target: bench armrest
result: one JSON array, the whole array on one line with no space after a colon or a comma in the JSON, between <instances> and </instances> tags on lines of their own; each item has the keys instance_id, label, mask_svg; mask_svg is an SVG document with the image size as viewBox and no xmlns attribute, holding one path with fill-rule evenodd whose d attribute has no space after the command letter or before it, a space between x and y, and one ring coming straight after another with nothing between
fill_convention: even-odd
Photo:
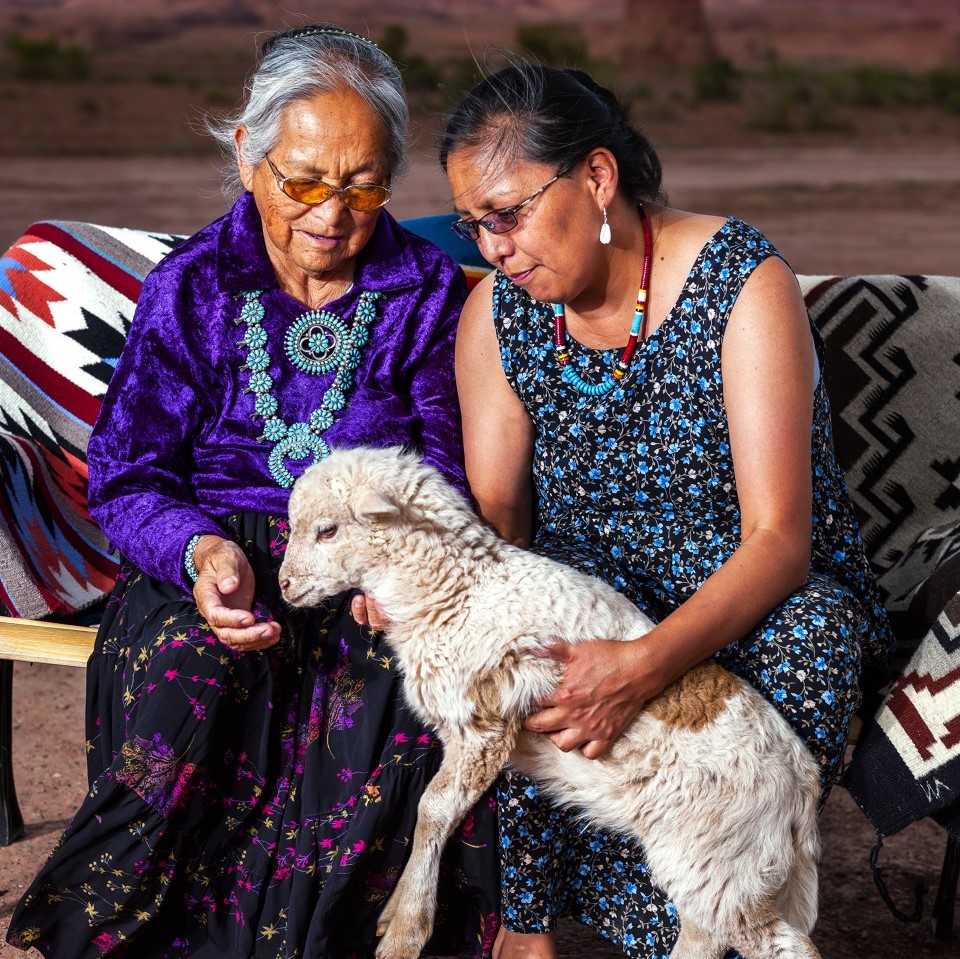
<instances>
[{"instance_id":1,"label":"bench armrest","mask_svg":"<svg viewBox=\"0 0 960 959\"><path fill-rule=\"evenodd\" d=\"M14 660L74 666L85 666L94 646L97 628L45 622L0 616L0 660Z\"/></svg>"}]
</instances>

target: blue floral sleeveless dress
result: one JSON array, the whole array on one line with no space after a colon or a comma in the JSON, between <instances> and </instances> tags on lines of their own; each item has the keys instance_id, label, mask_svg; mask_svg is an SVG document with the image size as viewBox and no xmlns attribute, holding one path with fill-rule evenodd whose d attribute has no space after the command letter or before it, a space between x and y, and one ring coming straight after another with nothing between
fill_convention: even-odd
<instances>
[{"instance_id":1,"label":"blue floral sleeveless dress","mask_svg":"<svg viewBox=\"0 0 960 959\"><path fill-rule=\"evenodd\" d=\"M607 580L658 621L688 598L739 546L741 523L724 402L720 359L725 328L736 297L756 267L778 251L754 228L731 217L704 246L689 273L682 294L664 321L638 348L626 379L604 397L585 396L563 380L554 354L550 305L536 301L501 274L496 275L492 306L505 375L529 413L535 428L533 475L537 501L534 549ZM782 713L821 764L826 791L841 765L849 721L858 704L861 660L883 659L893 640L862 546L858 525L834 454L828 401L821 377L816 388L812 435L813 531L811 571L805 586L768 615L753 632L720 651L715 659L754 685ZM540 799L535 784L518 773L508 773L499 786L504 924L519 933L553 930L557 916L567 914L598 930L632 957L668 959L679 929L675 908L649 878L641 848L629 838L593 831ZM594 350L571 343L572 363L583 378L598 383L612 368L621 350ZM825 359L821 340L812 327L820 367Z\"/></svg>"}]
</instances>

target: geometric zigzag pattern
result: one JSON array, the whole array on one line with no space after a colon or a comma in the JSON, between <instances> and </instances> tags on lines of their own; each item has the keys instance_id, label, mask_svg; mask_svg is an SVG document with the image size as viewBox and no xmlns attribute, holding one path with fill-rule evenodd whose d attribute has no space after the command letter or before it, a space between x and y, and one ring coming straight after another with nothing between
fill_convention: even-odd
<instances>
[{"instance_id":1,"label":"geometric zigzag pattern","mask_svg":"<svg viewBox=\"0 0 960 959\"><path fill-rule=\"evenodd\" d=\"M960 756L960 598L948 605L933 624L932 631L937 641L930 644L916 655L896 681L877 719L888 736L902 743L900 751L912 775L919 780L931 775L951 756ZM951 796L949 784L935 783L945 796ZM960 799L960 791L952 791L953 799Z\"/></svg>"},{"instance_id":2,"label":"geometric zigzag pattern","mask_svg":"<svg viewBox=\"0 0 960 959\"><path fill-rule=\"evenodd\" d=\"M956 837L960 839L960 561L960 356L960 277L887 277L801 278L810 313L824 338L827 353L824 377L832 408L835 444L861 524L868 556L878 573L882 596L902 635L912 638L912 654L875 715L867 719L843 782L881 835L887 836L922 818L933 815Z\"/></svg>"},{"instance_id":3,"label":"geometric zigzag pattern","mask_svg":"<svg viewBox=\"0 0 960 959\"><path fill-rule=\"evenodd\" d=\"M955 596L937 618L905 669L898 677L873 720L865 728L843 781L881 836L887 836L922 818L933 815L955 839L960 840L960 596Z\"/></svg>"},{"instance_id":4,"label":"geometric zigzag pattern","mask_svg":"<svg viewBox=\"0 0 960 959\"><path fill-rule=\"evenodd\" d=\"M179 241L178 237L68 222L34 224L0 259L0 517L3 525L0 534L0 601L12 614L36 619L53 614L68 615L98 600L112 585L117 563L87 510L87 441L128 330L144 276Z\"/></svg>"},{"instance_id":5,"label":"geometric zigzag pattern","mask_svg":"<svg viewBox=\"0 0 960 959\"><path fill-rule=\"evenodd\" d=\"M863 276L838 279L803 278L808 308L826 343L825 382L831 403L837 452L860 520L868 557L881 577L903 557L926 530L960 522L960 364L956 361L960 340L960 277Z\"/></svg>"}]
</instances>

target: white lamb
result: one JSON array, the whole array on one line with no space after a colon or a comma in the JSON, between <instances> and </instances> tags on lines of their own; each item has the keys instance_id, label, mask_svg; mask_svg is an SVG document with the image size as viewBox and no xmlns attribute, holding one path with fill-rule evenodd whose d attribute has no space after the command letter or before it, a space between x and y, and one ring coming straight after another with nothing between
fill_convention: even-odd
<instances>
[{"instance_id":1,"label":"white lamb","mask_svg":"<svg viewBox=\"0 0 960 959\"><path fill-rule=\"evenodd\" d=\"M297 480L290 501L291 534L280 575L284 597L295 606L313 606L336 594L356 587L377 597L391 623L385 637L395 652L409 703L439 734L446 750L441 767L422 797L411 857L380 919L378 959L415 959L432 931L439 858L448 836L507 763L533 778L549 795L593 824L641 840L651 874L677 907L682 929L672 955L677 959L717 959L731 946L748 959L820 957L808 934L816 921L818 838L816 815L820 783L816 763L782 717L748 685L712 662L699 665L649 703L605 757L589 761L578 751L563 753L548 738L523 730L522 720L559 683L561 665L538 654L557 637L572 643L602 637L629 640L649 631L652 622L610 586L555 562L507 544L485 526L439 472L398 449L363 449L334 452Z\"/></svg>"}]
</instances>

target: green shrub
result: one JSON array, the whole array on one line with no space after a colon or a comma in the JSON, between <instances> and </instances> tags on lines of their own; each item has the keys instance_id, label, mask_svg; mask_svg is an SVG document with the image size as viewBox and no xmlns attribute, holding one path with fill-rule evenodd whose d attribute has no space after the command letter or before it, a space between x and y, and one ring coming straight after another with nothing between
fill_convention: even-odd
<instances>
[{"instance_id":1,"label":"green shrub","mask_svg":"<svg viewBox=\"0 0 960 959\"><path fill-rule=\"evenodd\" d=\"M211 106L233 108L236 103L236 96L235 92L226 90L220 87L209 87L204 90L204 99L207 104Z\"/></svg>"},{"instance_id":2,"label":"green shrub","mask_svg":"<svg viewBox=\"0 0 960 959\"><path fill-rule=\"evenodd\" d=\"M169 86L174 85L178 82L176 76L168 70L156 70L149 73L148 78L150 83L161 86Z\"/></svg>"},{"instance_id":3,"label":"green shrub","mask_svg":"<svg viewBox=\"0 0 960 959\"><path fill-rule=\"evenodd\" d=\"M517 32L517 45L525 53L530 55L542 64L565 67L590 67L586 42L572 24L531 24L520 27Z\"/></svg>"},{"instance_id":4,"label":"green shrub","mask_svg":"<svg viewBox=\"0 0 960 959\"><path fill-rule=\"evenodd\" d=\"M485 69L494 70L480 67L472 57L451 57L444 61L442 88L444 103L443 110L451 110L465 93L483 78Z\"/></svg>"},{"instance_id":5,"label":"green shrub","mask_svg":"<svg viewBox=\"0 0 960 959\"><path fill-rule=\"evenodd\" d=\"M913 73L877 65L871 65L845 70L835 70L825 76L824 81L833 101L864 109L891 110L913 106L928 106L952 112L960 112L960 69L944 67L924 72Z\"/></svg>"},{"instance_id":6,"label":"green shrub","mask_svg":"<svg viewBox=\"0 0 960 959\"><path fill-rule=\"evenodd\" d=\"M772 132L791 132L803 127L802 116L810 99L810 88L806 79L799 71L780 61L777 57L771 56L768 60L767 67L761 78L761 86L751 118L751 126Z\"/></svg>"},{"instance_id":7,"label":"green shrub","mask_svg":"<svg viewBox=\"0 0 960 959\"><path fill-rule=\"evenodd\" d=\"M717 57L702 65L696 67L693 76L695 98L700 101L719 102L732 102L740 99L740 73L730 60L724 57Z\"/></svg>"},{"instance_id":8,"label":"green shrub","mask_svg":"<svg viewBox=\"0 0 960 959\"><path fill-rule=\"evenodd\" d=\"M18 78L30 80L45 80L72 81L88 79L91 71L91 60L89 50L75 46L61 46L59 40L52 36L45 39L33 39L16 35L6 38L5 44L15 61L14 73Z\"/></svg>"},{"instance_id":9,"label":"green shrub","mask_svg":"<svg viewBox=\"0 0 960 959\"><path fill-rule=\"evenodd\" d=\"M933 104L952 113L960 113L960 69L954 68L939 68L928 72L925 78L929 97Z\"/></svg>"},{"instance_id":10,"label":"green shrub","mask_svg":"<svg viewBox=\"0 0 960 959\"><path fill-rule=\"evenodd\" d=\"M776 133L807 132L824 132L850 129L851 124L838 111L838 98L824 74L783 62L774 54L768 57L766 70L759 77L758 90L749 123L754 128Z\"/></svg>"},{"instance_id":11,"label":"green shrub","mask_svg":"<svg viewBox=\"0 0 960 959\"><path fill-rule=\"evenodd\" d=\"M852 72L853 92L852 101L855 106L882 109L888 109L916 103L922 98L920 87L917 77L900 70L875 65L856 68Z\"/></svg>"},{"instance_id":12,"label":"green shrub","mask_svg":"<svg viewBox=\"0 0 960 959\"><path fill-rule=\"evenodd\" d=\"M409 36L406 28L398 24L390 24L385 27L383 35L377 40L377 44L397 63L401 70L408 91L416 92L437 90L443 80L443 72L437 64L420 54L408 53L407 48Z\"/></svg>"},{"instance_id":13,"label":"green shrub","mask_svg":"<svg viewBox=\"0 0 960 959\"><path fill-rule=\"evenodd\" d=\"M389 24L385 26L383 34L376 41L381 50L398 63L404 59L409 36L406 27L400 24Z\"/></svg>"}]
</instances>

